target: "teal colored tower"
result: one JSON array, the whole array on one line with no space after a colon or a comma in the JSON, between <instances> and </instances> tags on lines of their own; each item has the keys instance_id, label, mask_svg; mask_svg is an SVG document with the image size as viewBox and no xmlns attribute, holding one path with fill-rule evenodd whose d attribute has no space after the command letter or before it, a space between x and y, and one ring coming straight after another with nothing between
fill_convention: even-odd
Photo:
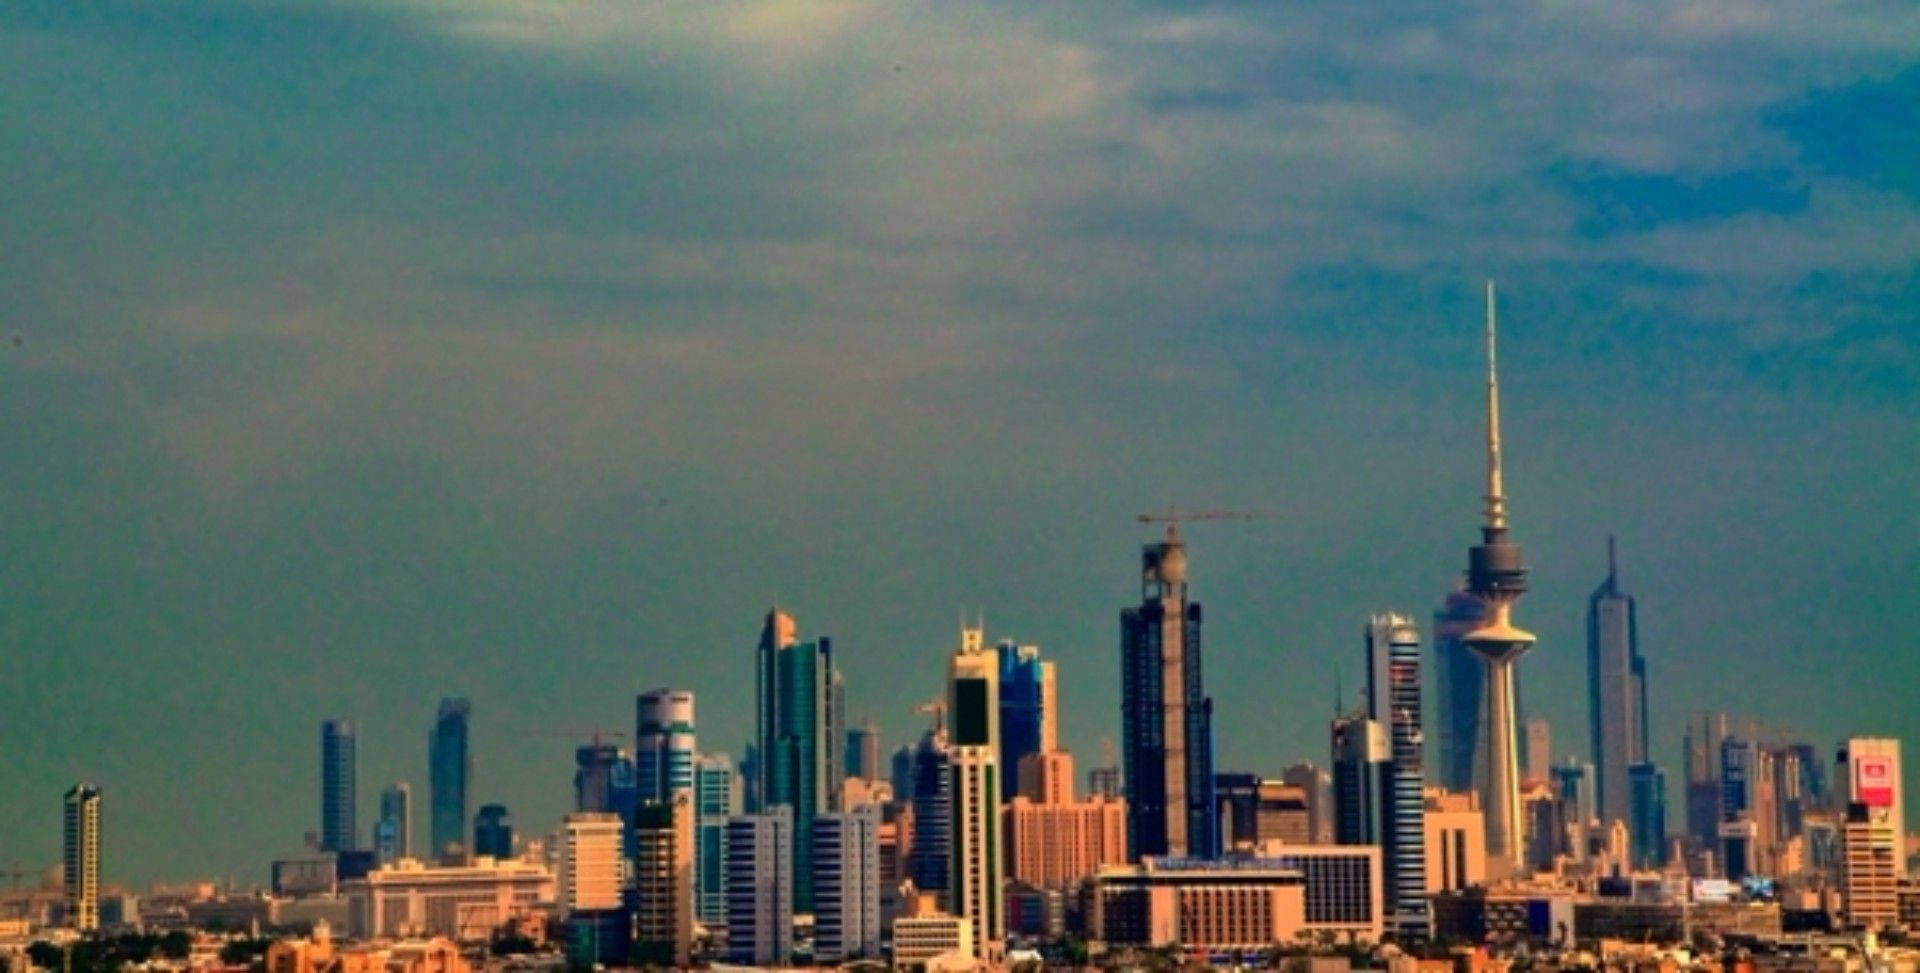
<instances>
[{"instance_id":1,"label":"teal colored tower","mask_svg":"<svg viewBox=\"0 0 1920 973\"><path fill-rule=\"evenodd\" d=\"M760 811L783 805L792 808L794 834L810 834L814 816L836 809L839 786L837 771L841 720L837 711L839 679L834 669L831 642L825 636L811 642L798 642L792 617L775 609L767 613L757 651L757 738ZM795 911L810 912L813 904L810 841L792 841Z\"/></svg>"}]
</instances>

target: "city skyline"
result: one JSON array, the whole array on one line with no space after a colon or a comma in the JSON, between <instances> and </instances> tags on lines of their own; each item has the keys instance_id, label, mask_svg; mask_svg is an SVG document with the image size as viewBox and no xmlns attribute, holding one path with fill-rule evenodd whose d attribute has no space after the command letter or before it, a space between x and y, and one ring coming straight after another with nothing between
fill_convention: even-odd
<instances>
[{"instance_id":1,"label":"city skyline","mask_svg":"<svg viewBox=\"0 0 1920 973\"><path fill-rule=\"evenodd\" d=\"M1406 13L1299 9L890 11L854 3L784 20L777 5L667 14L590 1L548 20L506 0L432 10L400 1L247 9L26 1L0 12L5 202L0 449L23 460L0 469L0 636L21 665L0 703L0 739L25 742L0 819L0 859L45 867L60 859L49 797L84 779L110 795L102 878L252 876L315 828L314 728L335 716L356 726L361 834L379 784L412 781L416 847L427 841L431 794L422 738L441 697L472 699L474 794L542 832L567 808L575 740L542 735L582 721L627 728L635 692L670 685L702 693L701 740L735 755L753 732L747 662L756 617L776 602L833 639L853 722L873 718L889 751L919 732L957 606L985 605L989 632L1037 645L1070 684L1059 735L1084 768L1118 727L1114 608L1136 599L1137 514L1175 504L1275 511L1274 519L1185 530L1203 601L1218 768L1264 772L1323 755L1328 693L1359 684L1351 628L1372 611L1429 619L1455 581L1476 487L1478 282L1500 280L1514 512L1534 574L1520 617L1541 645L1520 667L1525 708L1555 726L1556 758L1585 752L1583 612L1605 536L1620 535L1653 681L1650 754L1679 794L1680 727L1699 708L1786 725L1824 751L1846 736L1916 736L1895 687L1920 681L1920 598L1911 591L1920 395L1914 350L1920 187L1891 131L1911 131L1920 28L1909 6L1868 4L1825 18L1762 2L1734 23L1691 7Z\"/></svg>"}]
</instances>

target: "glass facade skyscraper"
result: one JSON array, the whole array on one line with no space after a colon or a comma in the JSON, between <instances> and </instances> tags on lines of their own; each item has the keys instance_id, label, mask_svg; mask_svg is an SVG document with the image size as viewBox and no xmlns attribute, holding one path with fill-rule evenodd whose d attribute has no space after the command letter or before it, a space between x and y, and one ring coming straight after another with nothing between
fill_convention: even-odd
<instances>
[{"instance_id":1,"label":"glass facade skyscraper","mask_svg":"<svg viewBox=\"0 0 1920 973\"><path fill-rule=\"evenodd\" d=\"M1478 627L1485 616L1485 606L1479 599L1462 589L1450 593L1433 619L1433 663L1437 741L1434 782L1448 791L1463 792L1475 790L1484 737L1484 711L1485 665L1463 642L1464 635Z\"/></svg>"},{"instance_id":2,"label":"glass facade skyscraper","mask_svg":"<svg viewBox=\"0 0 1920 973\"><path fill-rule=\"evenodd\" d=\"M486 856L501 860L510 859L513 854L513 836L510 814L505 806L498 804L489 804L481 807L475 816L474 825L473 853L477 856Z\"/></svg>"},{"instance_id":3,"label":"glass facade skyscraper","mask_svg":"<svg viewBox=\"0 0 1920 973\"><path fill-rule=\"evenodd\" d=\"M1054 728L1057 715L1054 711L1056 695L1054 663L1040 659L1038 647L1005 641L996 647L999 673L1000 767L1002 771L1001 801L1010 801L1017 789L1016 769L1023 757L1046 752L1058 748Z\"/></svg>"},{"instance_id":4,"label":"glass facade skyscraper","mask_svg":"<svg viewBox=\"0 0 1920 973\"><path fill-rule=\"evenodd\" d=\"M397 782L381 791L379 805L379 814L374 833L375 862L382 865L390 864L403 858L412 857L411 834L411 801L410 786L405 782Z\"/></svg>"},{"instance_id":5,"label":"glass facade skyscraper","mask_svg":"<svg viewBox=\"0 0 1920 973\"><path fill-rule=\"evenodd\" d=\"M429 739L430 845L429 856L436 858L462 854L466 849L465 835L472 764L469 751L470 702L463 698L451 697L442 700Z\"/></svg>"},{"instance_id":6,"label":"glass facade skyscraper","mask_svg":"<svg viewBox=\"0 0 1920 973\"><path fill-rule=\"evenodd\" d=\"M742 813L740 782L730 757L722 752L699 755L695 767L695 873L694 877L696 918L710 926L726 922L726 864L724 856L727 824L729 819Z\"/></svg>"},{"instance_id":7,"label":"glass facade skyscraper","mask_svg":"<svg viewBox=\"0 0 1920 973\"><path fill-rule=\"evenodd\" d=\"M357 752L354 728L350 720L324 720L321 730L321 849L334 852L349 851L358 849L357 810Z\"/></svg>"},{"instance_id":8,"label":"glass facade skyscraper","mask_svg":"<svg viewBox=\"0 0 1920 973\"><path fill-rule=\"evenodd\" d=\"M1122 737L1128 821L1128 855L1132 861L1148 855L1211 858L1219 855L1211 733L1211 700L1205 695L1201 661L1201 605L1188 599L1187 551L1171 525L1164 541L1142 547L1142 603L1121 613Z\"/></svg>"},{"instance_id":9,"label":"glass facade skyscraper","mask_svg":"<svg viewBox=\"0 0 1920 973\"><path fill-rule=\"evenodd\" d=\"M693 791L697 745L695 723L695 695L691 691L662 688L642 693L636 699L636 729L634 753L635 778L641 804L652 802L670 804L676 794Z\"/></svg>"},{"instance_id":10,"label":"glass facade skyscraper","mask_svg":"<svg viewBox=\"0 0 1920 973\"><path fill-rule=\"evenodd\" d=\"M794 833L810 834L814 815L835 809L839 790L835 772L839 766L843 739L837 713L840 681L834 669L831 641L824 637L812 642L798 642L793 618L775 609L767 614L757 649L757 751L760 801L763 809L784 805L792 808ZM806 911L812 909L811 842L792 841L795 910Z\"/></svg>"}]
</instances>

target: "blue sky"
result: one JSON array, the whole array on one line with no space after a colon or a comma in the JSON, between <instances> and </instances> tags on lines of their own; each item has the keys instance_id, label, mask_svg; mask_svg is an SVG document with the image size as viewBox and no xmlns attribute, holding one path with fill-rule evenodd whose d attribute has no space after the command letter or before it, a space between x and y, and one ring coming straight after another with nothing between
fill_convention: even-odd
<instances>
[{"instance_id":1,"label":"blue sky","mask_svg":"<svg viewBox=\"0 0 1920 973\"><path fill-rule=\"evenodd\" d=\"M22 2L0 9L0 323L1 643L13 665L0 693L0 861L54 862L59 793L80 777L106 787L109 878L265 873L265 861L317 826L318 722L338 715L361 723L363 825L383 782L425 783L425 732L442 694L474 698L477 802L506 802L523 828L548 828L567 802L568 728L632 723L632 694L660 684L696 689L704 740L731 750L749 734L750 647L772 602L841 646L854 706L898 744L920 725L909 703L935 694L962 606L1062 662L1066 741L1088 762L1117 724L1117 611L1136 594L1137 512L1175 504L1273 510L1275 519L1190 529L1224 766L1264 771L1323 754L1333 681L1358 682L1360 629L1368 611L1431 612L1462 567L1478 513L1480 282L1500 280L1511 510L1536 578L1516 617L1542 637L1521 678L1564 752L1584 751L1582 610L1616 532L1653 674L1657 755L1677 774L1679 724L1691 709L1729 708L1818 739L1912 729L1920 398L1920 11L1905 3L1412 4L1380 10L1308 5L473 2Z\"/></svg>"}]
</instances>

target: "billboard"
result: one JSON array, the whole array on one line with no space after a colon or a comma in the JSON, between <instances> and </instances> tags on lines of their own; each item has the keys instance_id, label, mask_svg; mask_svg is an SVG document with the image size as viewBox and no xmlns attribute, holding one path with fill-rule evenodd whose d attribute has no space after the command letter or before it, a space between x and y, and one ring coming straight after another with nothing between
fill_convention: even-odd
<instances>
[{"instance_id":1,"label":"billboard","mask_svg":"<svg viewBox=\"0 0 1920 973\"><path fill-rule=\"evenodd\" d=\"M1855 801L1869 807L1890 808L1894 801L1896 772L1892 756L1877 754L1862 754L1854 757L1853 764Z\"/></svg>"}]
</instances>

